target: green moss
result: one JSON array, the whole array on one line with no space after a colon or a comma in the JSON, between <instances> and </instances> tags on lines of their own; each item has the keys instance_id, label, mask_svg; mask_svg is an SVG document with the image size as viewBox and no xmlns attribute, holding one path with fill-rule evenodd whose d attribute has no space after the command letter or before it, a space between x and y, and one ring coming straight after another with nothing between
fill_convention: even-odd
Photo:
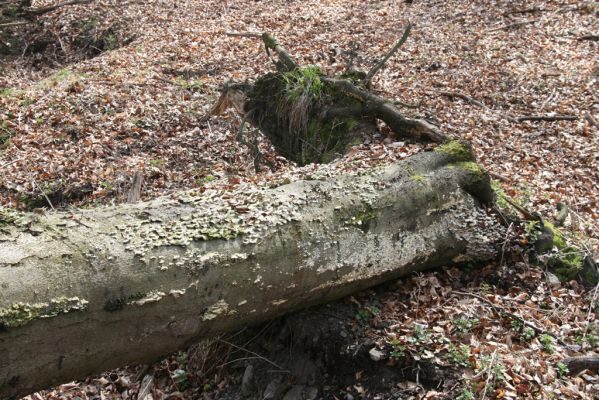
<instances>
[{"instance_id":1,"label":"green moss","mask_svg":"<svg viewBox=\"0 0 599 400\"><path fill-rule=\"evenodd\" d=\"M465 162L474 161L475 157L473 152L471 148L465 143L458 140L450 140L436 147L434 151L447 154L451 157L453 162Z\"/></svg>"},{"instance_id":2,"label":"green moss","mask_svg":"<svg viewBox=\"0 0 599 400\"><path fill-rule=\"evenodd\" d=\"M47 303L36 303L32 304L26 303L16 303L6 308L0 309L0 331L22 326L36 319L51 318L74 311L82 311L86 309L88 302L77 297L70 298L64 297L60 297L52 300Z\"/></svg>"},{"instance_id":3,"label":"green moss","mask_svg":"<svg viewBox=\"0 0 599 400\"><path fill-rule=\"evenodd\" d=\"M15 210L3 207L0 207L0 226L8 225L12 225L13 224L17 221L19 217L19 213Z\"/></svg>"},{"instance_id":4,"label":"green moss","mask_svg":"<svg viewBox=\"0 0 599 400\"><path fill-rule=\"evenodd\" d=\"M365 233L369 228L371 223L377 219L377 215L371 207L367 207L356 214L344 222L346 225L355 226L361 228Z\"/></svg>"},{"instance_id":5,"label":"green moss","mask_svg":"<svg viewBox=\"0 0 599 400\"><path fill-rule=\"evenodd\" d=\"M467 161L463 162L460 162L456 165L460 168L471 172L479 176L483 176L487 173L486 172L478 163L471 161Z\"/></svg>"},{"instance_id":6,"label":"green moss","mask_svg":"<svg viewBox=\"0 0 599 400\"><path fill-rule=\"evenodd\" d=\"M491 183L491 187L494 192L496 196L496 203L501 209L508 210L511 208L511 205L507 202L506 197L507 199L507 195L505 192L501 187L499 182L496 180L492 180Z\"/></svg>"},{"instance_id":7,"label":"green moss","mask_svg":"<svg viewBox=\"0 0 599 400\"><path fill-rule=\"evenodd\" d=\"M412 175L410 178L412 181L420 183L422 183L427 179L424 176L416 174L417 175Z\"/></svg>"}]
</instances>

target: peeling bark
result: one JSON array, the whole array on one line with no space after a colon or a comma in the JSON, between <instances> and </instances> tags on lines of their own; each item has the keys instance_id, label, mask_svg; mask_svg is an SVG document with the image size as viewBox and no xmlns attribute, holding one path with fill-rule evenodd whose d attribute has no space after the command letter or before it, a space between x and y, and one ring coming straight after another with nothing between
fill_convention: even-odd
<instances>
[{"instance_id":1,"label":"peeling bark","mask_svg":"<svg viewBox=\"0 0 599 400\"><path fill-rule=\"evenodd\" d=\"M455 262L481 262L495 257L503 237L503 228L481 208L480 202L491 201L488 175L469 160L468 152L452 151L451 145L439 151L422 153L387 167L355 174L336 174L333 167L323 166L309 179L266 189L244 184L230 191L208 189L202 193L189 192L147 202L66 213L53 212L46 215L3 213L0 224L0 398L24 395L43 388L130 363L151 361L204 338L260 322L306 306L339 298L390 279Z\"/></svg>"}]
</instances>

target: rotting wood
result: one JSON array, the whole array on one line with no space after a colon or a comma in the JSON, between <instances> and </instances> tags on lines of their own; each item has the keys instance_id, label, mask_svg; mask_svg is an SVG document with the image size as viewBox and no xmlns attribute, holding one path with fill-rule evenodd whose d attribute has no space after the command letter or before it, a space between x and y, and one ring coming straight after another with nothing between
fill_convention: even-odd
<instances>
[{"instance_id":1,"label":"rotting wood","mask_svg":"<svg viewBox=\"0 0 599 400\"><path fill-rule=\"evenodd\" d=\"M222 113L233 105L244 121L257 127L271 142L279 154L301 164L329 162L350 149L351 145L363 142L366 137L377 130L376 120L380 119L398 135L409 140L441 143L447 139L440 129L424 119L404 117L392 102L367 89L371 79L406 40L412 28L409 24L402 36L393 48L366 74L356 71L348 71L340 76L333 77L327 76L317 67L303 67L297 64L287 50L270 34L250 32L226 32L230 36L261 38L268 54L276 68L276 72L259 77L253 84L225 83L220 97L202 121L207 120L210 116Z\"/></svg>"},{"instance_id":2,"label":"rotting wood","mask_svg":"<svg viewBox=\"0 0 599 400\"><path fill-rule=\"evenodd\" d=\"M559 362L566 366L568 370L568 375L576 375L582 371L587 370L595 374L599 372L599 356L580 356L576 357L569 357L564 359Z\"/></svg>"}]
</instances>

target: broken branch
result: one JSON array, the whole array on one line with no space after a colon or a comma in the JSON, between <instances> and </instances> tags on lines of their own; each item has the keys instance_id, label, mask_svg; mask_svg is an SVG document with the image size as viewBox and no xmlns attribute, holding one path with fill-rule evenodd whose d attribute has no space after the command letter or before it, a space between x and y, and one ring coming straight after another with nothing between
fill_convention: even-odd
<instances>
[{"instance_id":1,"label":"broken branch","mask_svg":"<svg viewBox=\"0 0 599 400\"><path fill-rule=\"evenodd\" d=\"M371 69L367 74L363 81L366 87L370 86L371 81L374 76L384 65L393 55L406 41L411 31L413 24L409 23L404 32L402 36L391 50L386 54L384 58Z\"/></svg>"},{"instance_id":2,"label":"broken branch","mask_svg":"<svg viewBox=\"0 0 599 400\"><path fill-rule=\"evenodd\" d=\"M508 29L514 27L522 26L522 25L534 23L539 21L538 17L537 19L533 19L522 21L517 22L501 26L495 28L491 28L484 31L486 32L493 32L501 30Z\"/></svg>"},{"instance_id":3,"label":"broken branch","mask_svg":"<svg viewBox=\"0 0 599 400\"><path fill-rule=\"evenodd\" d=\"M516 122L531 121L558 121L563 120L570 121L574 121L580 119L576 116L566 115L553 115L549 114L547 115L538 115L524 116L516 117L515 120Z\"/></svg>"},{"instance_id":4,"label":"broken branch","mask_svg":"<svg viewBox=\"0 0 599 400\"><path fill-rule=\"evenodd\" d=\"M444 91L440 93L440 94L447 97L451 99L455 98L459 98L464 100L470 103L478 106L483 108L487 107L481 102L471 97L459 92Z\"/></svg>"}]
</instances>

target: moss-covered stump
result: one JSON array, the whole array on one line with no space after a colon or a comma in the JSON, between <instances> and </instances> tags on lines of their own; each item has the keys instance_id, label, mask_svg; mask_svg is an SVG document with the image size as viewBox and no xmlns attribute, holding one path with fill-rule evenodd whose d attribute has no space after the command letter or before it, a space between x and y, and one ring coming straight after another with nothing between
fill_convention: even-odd
<instances>
[{"instance_id":1,"label":"moss-covered stump","mask_svg":"<svg viewBox=\"0 0 599 400\"><path fill-rule=\"evenodd\" d=\"M313 304L327 302L390 279L451 263L486 261L496 256L506 232L480 205L486 196L472 195L475 187L489 188L488 176L474 168L462 168L463 157L457 157L453 151L424 152L385 168L342 174L326 164L313 172L310 181L299 181L272 188L255 187L247 182L233 189L209 188L201 193L190 192L149 202L64 213L54 212L43 215L1 210L0 233L0 398L9 398L127 364L152 361L200 339L253 324Z\"/></svg>"},{"instance_id":2,"label":"moss-covered stump","mask_svg":"<svg viewBox=\"0 0 599 400\"><path fill-rule=\"evenodd\" d=\"M268 137L279 153L301 165L312 163L327 163L348 151L353 145L362 143L365 137L376 131L376 123L373 117L363 112L361 102L343 93L323 79L325 75L316 67L310 66L286 72L269 73L256 80L247 93L244 109L249 121L258 127Z\"/></svg>"}]
</instances>

